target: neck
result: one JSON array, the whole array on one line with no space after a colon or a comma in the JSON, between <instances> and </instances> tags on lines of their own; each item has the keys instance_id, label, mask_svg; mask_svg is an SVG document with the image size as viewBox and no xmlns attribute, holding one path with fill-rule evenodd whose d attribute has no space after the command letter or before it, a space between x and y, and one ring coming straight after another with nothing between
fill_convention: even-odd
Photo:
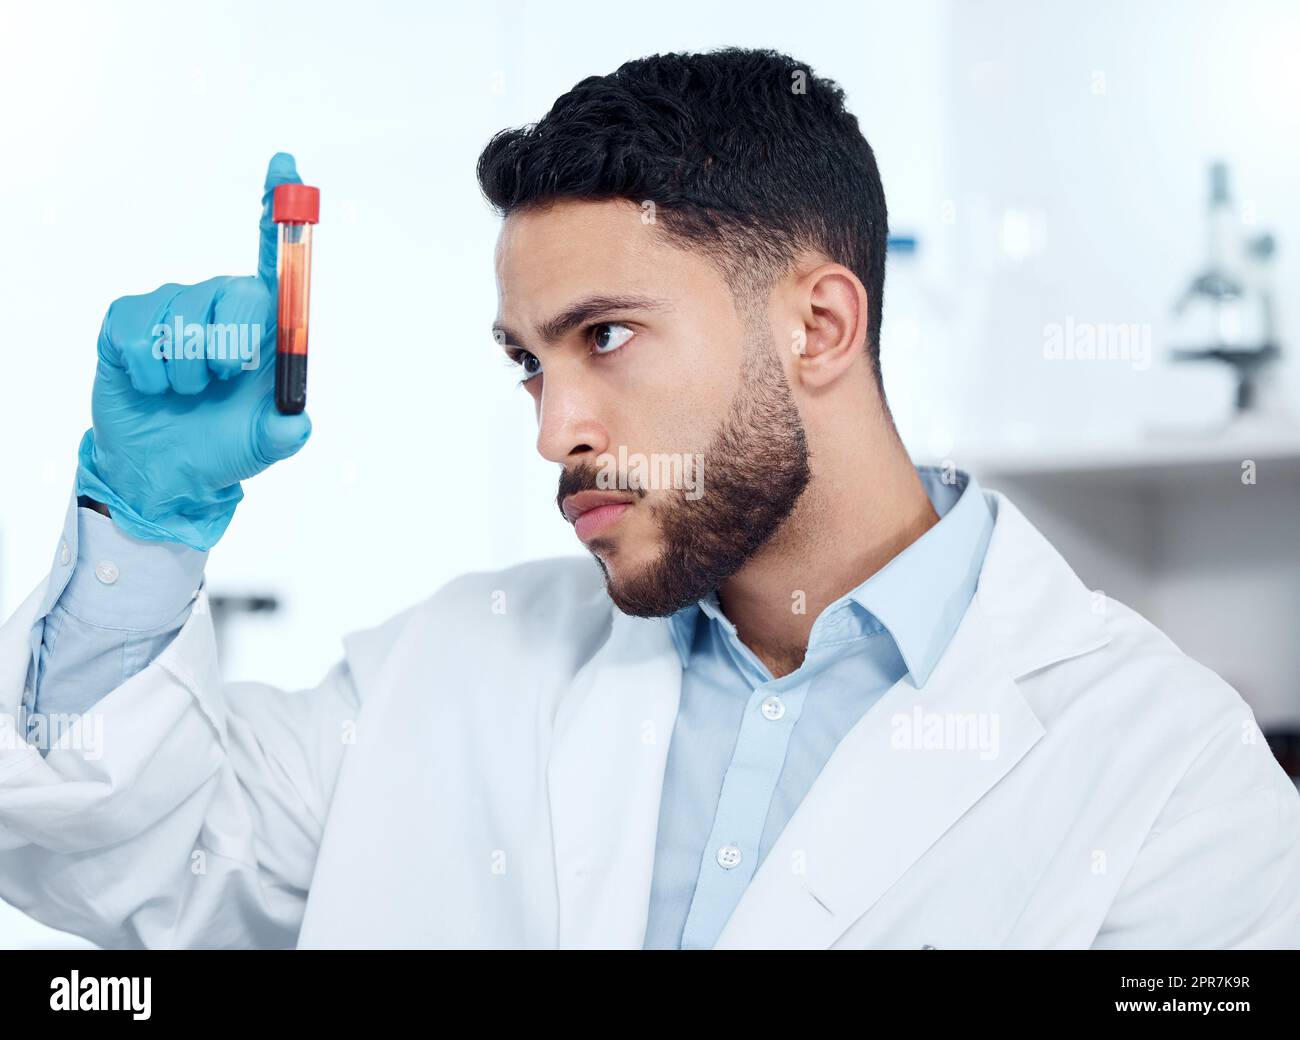
<instances>
[{"instance_id":1,"label":"neck","mask_svg":"<svg viewBox=\"0 0 1300 1040\"><path fill-rule=\"evenodd\" d=\"M826 607L876 573L939 520L915 469L888 422L865 440L837 437L817 447L812 479L791 515L764 548L718 590L720 603L742 639L776 677L790 673L803 662L813 622Z\"/></svg>"}]
</instances>

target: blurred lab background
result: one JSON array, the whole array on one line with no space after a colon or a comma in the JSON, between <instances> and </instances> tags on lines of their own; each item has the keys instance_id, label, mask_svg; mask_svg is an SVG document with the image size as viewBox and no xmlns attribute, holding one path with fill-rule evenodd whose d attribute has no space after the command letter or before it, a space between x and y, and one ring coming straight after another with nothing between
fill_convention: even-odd
<instances>
[{"instance_id":1,"label":"blurred lab background","mask_svg":"<svg viewBox=\"0 0 1300 1040\"><path fill-rule=\"evenodd\" d=\"M476 191L474 160L494 130L534 121L573 83L648 52L740 45L780 48L842 84L880 163L892 221L882 346L886 391L916 460L961 466L1010 496L1056 543L1088 585L1135 607L1241 691L1293 775L1300 771L1300 364L1300 9L1288 2L1064 3L915 0L911 2L662 2L649 9L604 3L104 4L5 0L0 9L0 330L0 614L7 616L45 574L55 549L89 407L98 327L109 301L162 284L254 271L261 179L273 151L293 151L304 179L324 193L314 258L310 402L315 434L301 454L248 485L236 520L209 560L208 587L221 601L225 673L295 688L314 684L341 652L342 633L379 622L463 571L582 551L554 507L556 471L535 454L533 409L492 342L494 218ZM0 905L0 947L79 945Z\"/></svg>"}]
</instances>

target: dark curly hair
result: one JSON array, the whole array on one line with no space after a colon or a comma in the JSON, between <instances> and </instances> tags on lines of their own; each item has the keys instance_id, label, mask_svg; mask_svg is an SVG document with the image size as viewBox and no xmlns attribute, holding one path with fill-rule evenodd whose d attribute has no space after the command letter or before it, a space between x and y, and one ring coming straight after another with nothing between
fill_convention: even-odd
<instances>
[{"instance_id":1,"label":"dark curly hair","mask_svg":"<svg viewBox=\"0 0 1300 1040\"><path fill-rule=\"evenodd\" d=\"M653 201L656 228L678 244L704 252L718 267L735 295L753 299L765 294L802 248L811 248L848 267L864 283L869 301L867 344L878 383L880 378L879 345L887 234L886 202L873 152L845 104L842 88L786 55L770 50L729 48L705 53L670 53L628 61L610 75L587 77L558 99L543 119L533 125L497 132L478 157L477 174L482 193L501 215L563 199Z\"/></svg>"}]
</instances>

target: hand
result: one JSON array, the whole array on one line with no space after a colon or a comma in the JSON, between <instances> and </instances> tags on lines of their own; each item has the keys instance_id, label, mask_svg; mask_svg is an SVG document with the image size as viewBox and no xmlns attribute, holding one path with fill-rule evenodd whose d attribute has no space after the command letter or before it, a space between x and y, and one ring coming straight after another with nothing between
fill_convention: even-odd
<instances>
[{"instance_id":1,"label":"hand","mask_svg":"<svg viewBox=\"0 0 1300 1040\"><path fill-rule=\"evenodd\" d=\"M213 278L195 285L166 284L148 295L123 297L110 305L99 335L97 371L92 396L93 427L81 439L76 492L106 504L113 519L124 531L139 538L179 542L204 551L223 534L243 493L240 481L297 452L311 435L308 415L281 415L274 407L277 279L277 228L271 219L272 192L279 183L301 183L292 155L277 153L270 161L264 188L257 276Z\"/></svg>"}]
</instances>

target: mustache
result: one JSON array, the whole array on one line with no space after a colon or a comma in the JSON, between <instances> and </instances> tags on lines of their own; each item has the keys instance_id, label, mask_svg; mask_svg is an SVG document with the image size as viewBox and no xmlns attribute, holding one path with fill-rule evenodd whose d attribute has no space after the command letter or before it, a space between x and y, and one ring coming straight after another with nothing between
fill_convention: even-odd
<instances>
[{"instance_id":1,"label":"mustache","mask_svg":"<svg viewBox=\"0 0 1300 1040\"><path fill-rule=\"evenodd\" d=\"M582 491L593 490L608 490L601 487L598 479L599 469L590 463L582 463L570 469L566 469L562 471L555 501L557 507L563 516L562 504L565 498ZM624 490L640 499L647 494L646 489L638 486L626 487L620 484L619 490Z\"/></svg>"}]
</instances>

